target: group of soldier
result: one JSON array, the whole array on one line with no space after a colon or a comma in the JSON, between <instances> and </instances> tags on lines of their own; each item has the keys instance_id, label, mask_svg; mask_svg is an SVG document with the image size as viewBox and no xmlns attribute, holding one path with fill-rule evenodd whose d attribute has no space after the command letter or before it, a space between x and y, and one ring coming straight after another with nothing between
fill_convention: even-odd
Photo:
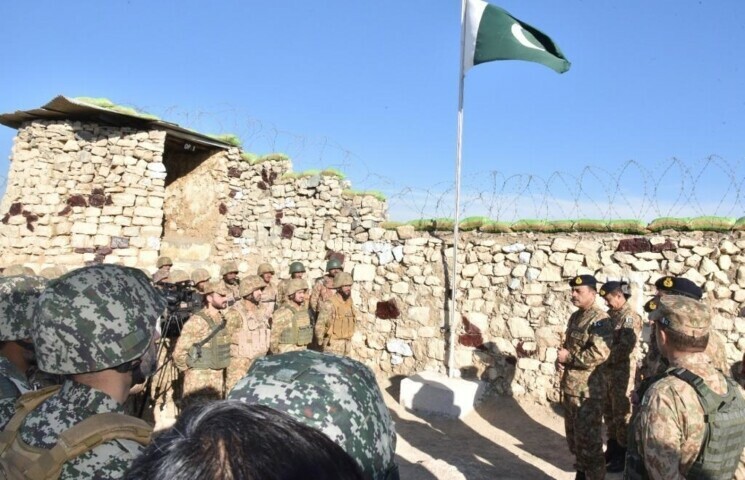
<instances>
[{"instance_id":1,"label":"group of soldier","mask_svg":"<svg viewBox=\"0 0 745 480\"><path fill-rule=\"evenodd\" d=\"M289 277L278 283L274 281L275 270L269 262L258 265L255 275L240 276L236 262L227 262L221 265L219 279L211 279L205 269L196 269L190 276L179 270L171 270L173 263L170 258L162 257L157 262L158 269L153 276L153 283L164 291L174 287L190 289L190 295L201 299L200 305L184 323L170 351L174 364L182 373L183 379L180 403L183 406L194 400L221 398L241 379L254 361L263 356L309 349L349 356L356 323L357 315L351 297L352 275L343 271L343 263L333 257L326 264L325 273L310 289L305 278L306 270L302 262L294 261L289 266Z\"/></svg>"},{"instance_id":2,"label":"group of soldier","mask_svg":"<svg viewBox=\"0 0 745 480\"><path fill-rule=\"evenodd\" d=\"M564 342L557 355L557 368L561 373L561 390L567 442L576 459L577 479L603 479L606 472L623 472L626 479L671 479L676 478L745 479L745 393L731 377L723 340L711 327L712 311L703 301L703 290L687 278L667 276L657 279L655 296L644 305L652 329L647 354L638 363L642 320L628 302L631 292L627 282L608 281L598 290L598 282L593 275L579 275L569 281L572 304L578 308L569 319ZM607 313L596 304L597 294L603 297L608 307ZM608 441L603 452L602 429L603 420L606 426Z\"/></svg>"}]
</instances>

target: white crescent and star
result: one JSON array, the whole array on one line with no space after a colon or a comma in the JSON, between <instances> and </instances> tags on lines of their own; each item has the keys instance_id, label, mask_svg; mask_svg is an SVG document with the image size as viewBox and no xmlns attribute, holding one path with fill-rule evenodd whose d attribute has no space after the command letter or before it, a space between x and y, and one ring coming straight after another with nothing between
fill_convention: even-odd
<instances>
[{"instance_id":1,"label":"white crescent and star","mask_svg":"<svg viewBox=\"0 0 745 480\"><path fill-rule=\"evenodd\" d=\"M511 32L517 41L525 47L541 51L547 51L542 46L534 43L526 37L525 32L521 25L517 23L513 23L511 27Z\"/></svg>"}]
</instances>

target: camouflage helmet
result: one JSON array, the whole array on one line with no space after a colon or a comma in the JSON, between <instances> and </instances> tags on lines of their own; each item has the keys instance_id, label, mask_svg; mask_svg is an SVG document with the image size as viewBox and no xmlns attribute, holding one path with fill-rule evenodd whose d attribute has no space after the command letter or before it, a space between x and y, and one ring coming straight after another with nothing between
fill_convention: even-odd
<instances>
[{"instance_id":1,"label":"camouflage helmet","mask_svg":"<svg viewBox=\"0 0 745 480\"><path fill-rule=\"evenodd\" d=\"M46 284L45 278L33 276L0 277L0 341L12 341L30 338L31 334L33 313L36 303Z\"/></svg>"},{"instance_id":2,"label":"camouflage helmet","mask_svg":"<svg viewBox=\"0 0 745 480\"><path fill-rule=\"evenodd\" d=\"M7 267L3 270L3 275L7 277L14 276L24 275L25 276L35 276L36 274L34 270L21 264L15 264Z\"/></svg>"},{"instance_id":3,"label":"camouflage helmet","mask_svg":"<svg viewBox=\"0 0 745 480\"><path fill-rule=\"evenodd\" d=\"M64 266L57 265L44 268L41 270L39 275L47 279L53 279L65 274L67 272Z\"/></svg>"},{"instance_id":4,"label":"camouflage helmet","mask_svg":"<svg viewBox=\"0 0 745 480\"><path fill-rule=\"evenodd\" d=\"M346 272L341 272L334 277L333 288L337 289L344 286L349 286L353 285L353 278L351 274Z\"/></svg>"},{"instance_id":5,"label":"camouflage helmet","mask_svg":"<svg viewBox=\"0 0 745 480\"><path fill-rule=\"evenodd\" d=\"M297 273L304 272L306 271L304 266L303 263L299 262L292 262L289 267L289 273L292 274Z\"/></svg>"},{"instance_id":6,"label":"camouflage helmet","mask_svg":"<svg viewBox=\"0 0 745 480\"><path fill-rule=\"evenodd\" d=\"M229 290L223 281L209 281L202 287L202 292L205 296L214 293L224 296L229 296Z\"/></svg>"},{"instance_id":7,"label":"camouflage helmet","mask_svg":"<svg viewBox=\"0 0 745 480\"><path fill-rule=\"evenodd\" d=\"M191 280L195 285L202 282L210 280L210 275L209 271L203 268L198 268L193 271L191 275Z\"/></svg>"},{"instance_id":8,"label":"camouflage helmet","mask_svg":"<svg viewBox=\"0 0 745 480\"><path fill-rule=\"evenodd\" d=\"M241 281L239 289L239 297L245 297L250 295L257 290L265 288L266 286L265 282L258 276L248 276Z\"/></svg>"},{"instance_id":9,"label":"camouflage helmet","mask_svg":"<svg viewBox=\"0 0 745 480\"><path fill-rule=\"evenodd\" d=\"M326 272L328 272L333 269L340 269L340 271L343 267L342 263L339 259L335 258L329 259L326 265Z\"/></svg>"},{"instance_id":10,"label":"camouflage helmet","mask_svg":"<svg viewBox=\"0 0 745 480\"><path fill-rule=\"evenodd\" d=\"M271 264L267 263L263 263L258 266L257 271L257 275L262 275L266 273L270 273L274 274L276 272L275 271Z\"/></svg>"},{"instance_id":11,"label":"camouflage helmet","mask_svg":"<svg viewBox=\"0 0 745 480\"><path fill-rule=\"evenodd\" d=\"M94 372L114 367L139 358L146 352L154 336L158 319L166 309L166 300L150 282L146 274L135 268L107 264L83 267L50 281L38 301L34 312L32 336L36 349L39 368L43 371L55 374L72 374Z\"/></svg>"},{"instance_id":12,"label":"camouflage helmet","mask_svg":"<svg viewBox=\"0 0 745 480\"><path fill-rule=\"evenodd\" d=\"M185 271L181 270L174 270L170 272L168 278L167 276L168 283L175 284L185 282L187 282L191 280L189 275Z\"/></svg>"},{"instance_id":13,"label":"camouflage helmet","mask_svg":"<svg viewBox=\"0 0 745 480\"><path fill-rule=\"evenodd\" d=\"M286 292L285 292L287 296L290 296L301 290L308 290L308 286L305 280L301 279L290 279L287 283L287 288Z\"/></svg>"},{"instance_id":14,"label":"camouflage helmet","mask_svg":"<svg viewBox=\"0 0 745 480\"><path fill-rule=\"evenodd\" d=\"M156 266L156 268L160 268L164 266L172 266L173 262L170 257L164 256L162 256L157 259Z\"/></svg>"},{"instance_id":15,"label":"camouflage helmet","mask_svg":"<svg viewBox=\"0 0 745 480\"><path fill-rule=\"evenodd\" d=\"M233 261L228 261L221 265L220 272L220 276L223 276L229 273L237 273L239 270L237 264Z\"/></svg>"},{"instance_id":16,"label":"camouflage helmet","mask_svg":"<svg viewBox=\"0 0 745 480\"><path fill-rule=\"evenodd\" d=\"M360 465L366 478L377 480L398 478L398 470L395 461L396 436L393 422L373 373L364 364L346 357L305 350L258 358L229 394L227 398L242 401L248 404L261 404L286 413L303 423L322 432L339 445Z\"/></svg>"}]
</instances>

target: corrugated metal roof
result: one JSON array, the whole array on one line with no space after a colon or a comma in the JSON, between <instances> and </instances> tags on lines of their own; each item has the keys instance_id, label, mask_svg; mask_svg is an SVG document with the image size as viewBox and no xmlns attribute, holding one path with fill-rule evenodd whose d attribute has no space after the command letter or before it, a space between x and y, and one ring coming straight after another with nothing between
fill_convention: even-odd
<instances>
[{"instance_id":1,"label":"corrugated metal roof","mask_svg":"<svg viewBox=\"0 0 745 480\"><path fill-rule=\"evenodd\" d=\"M24 123L35 120L60 120L64 119L88 121L115 126L127 126L144 130L163 130L169 135L195 145L211 149L215 148L224 149L229 149L232 145L197 132L181 127L174 123L146 118L116 111L77 101L60 95L39 109L20 111L0 115L0 124L17 129Z\"/></svg>"}]
</instances>

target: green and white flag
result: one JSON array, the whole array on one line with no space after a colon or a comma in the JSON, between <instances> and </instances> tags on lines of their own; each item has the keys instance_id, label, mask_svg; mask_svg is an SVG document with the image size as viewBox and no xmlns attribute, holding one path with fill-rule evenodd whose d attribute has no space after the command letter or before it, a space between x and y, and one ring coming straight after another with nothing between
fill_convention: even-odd
<instances>
[{"instance_id":1,"label":"green and white flag","mask_svg":"<svg viewBox=\"0 0 745 480\"><path fill-rule=\"evenodd\" d=\"M566 72L571 65L559 48L549 37L537 29L517 19L504 10L481 0L466 0L463 64L464 75L472 66L495 60L522 60L540 63L560 73Z\"/></svg>"}]
</instances>

